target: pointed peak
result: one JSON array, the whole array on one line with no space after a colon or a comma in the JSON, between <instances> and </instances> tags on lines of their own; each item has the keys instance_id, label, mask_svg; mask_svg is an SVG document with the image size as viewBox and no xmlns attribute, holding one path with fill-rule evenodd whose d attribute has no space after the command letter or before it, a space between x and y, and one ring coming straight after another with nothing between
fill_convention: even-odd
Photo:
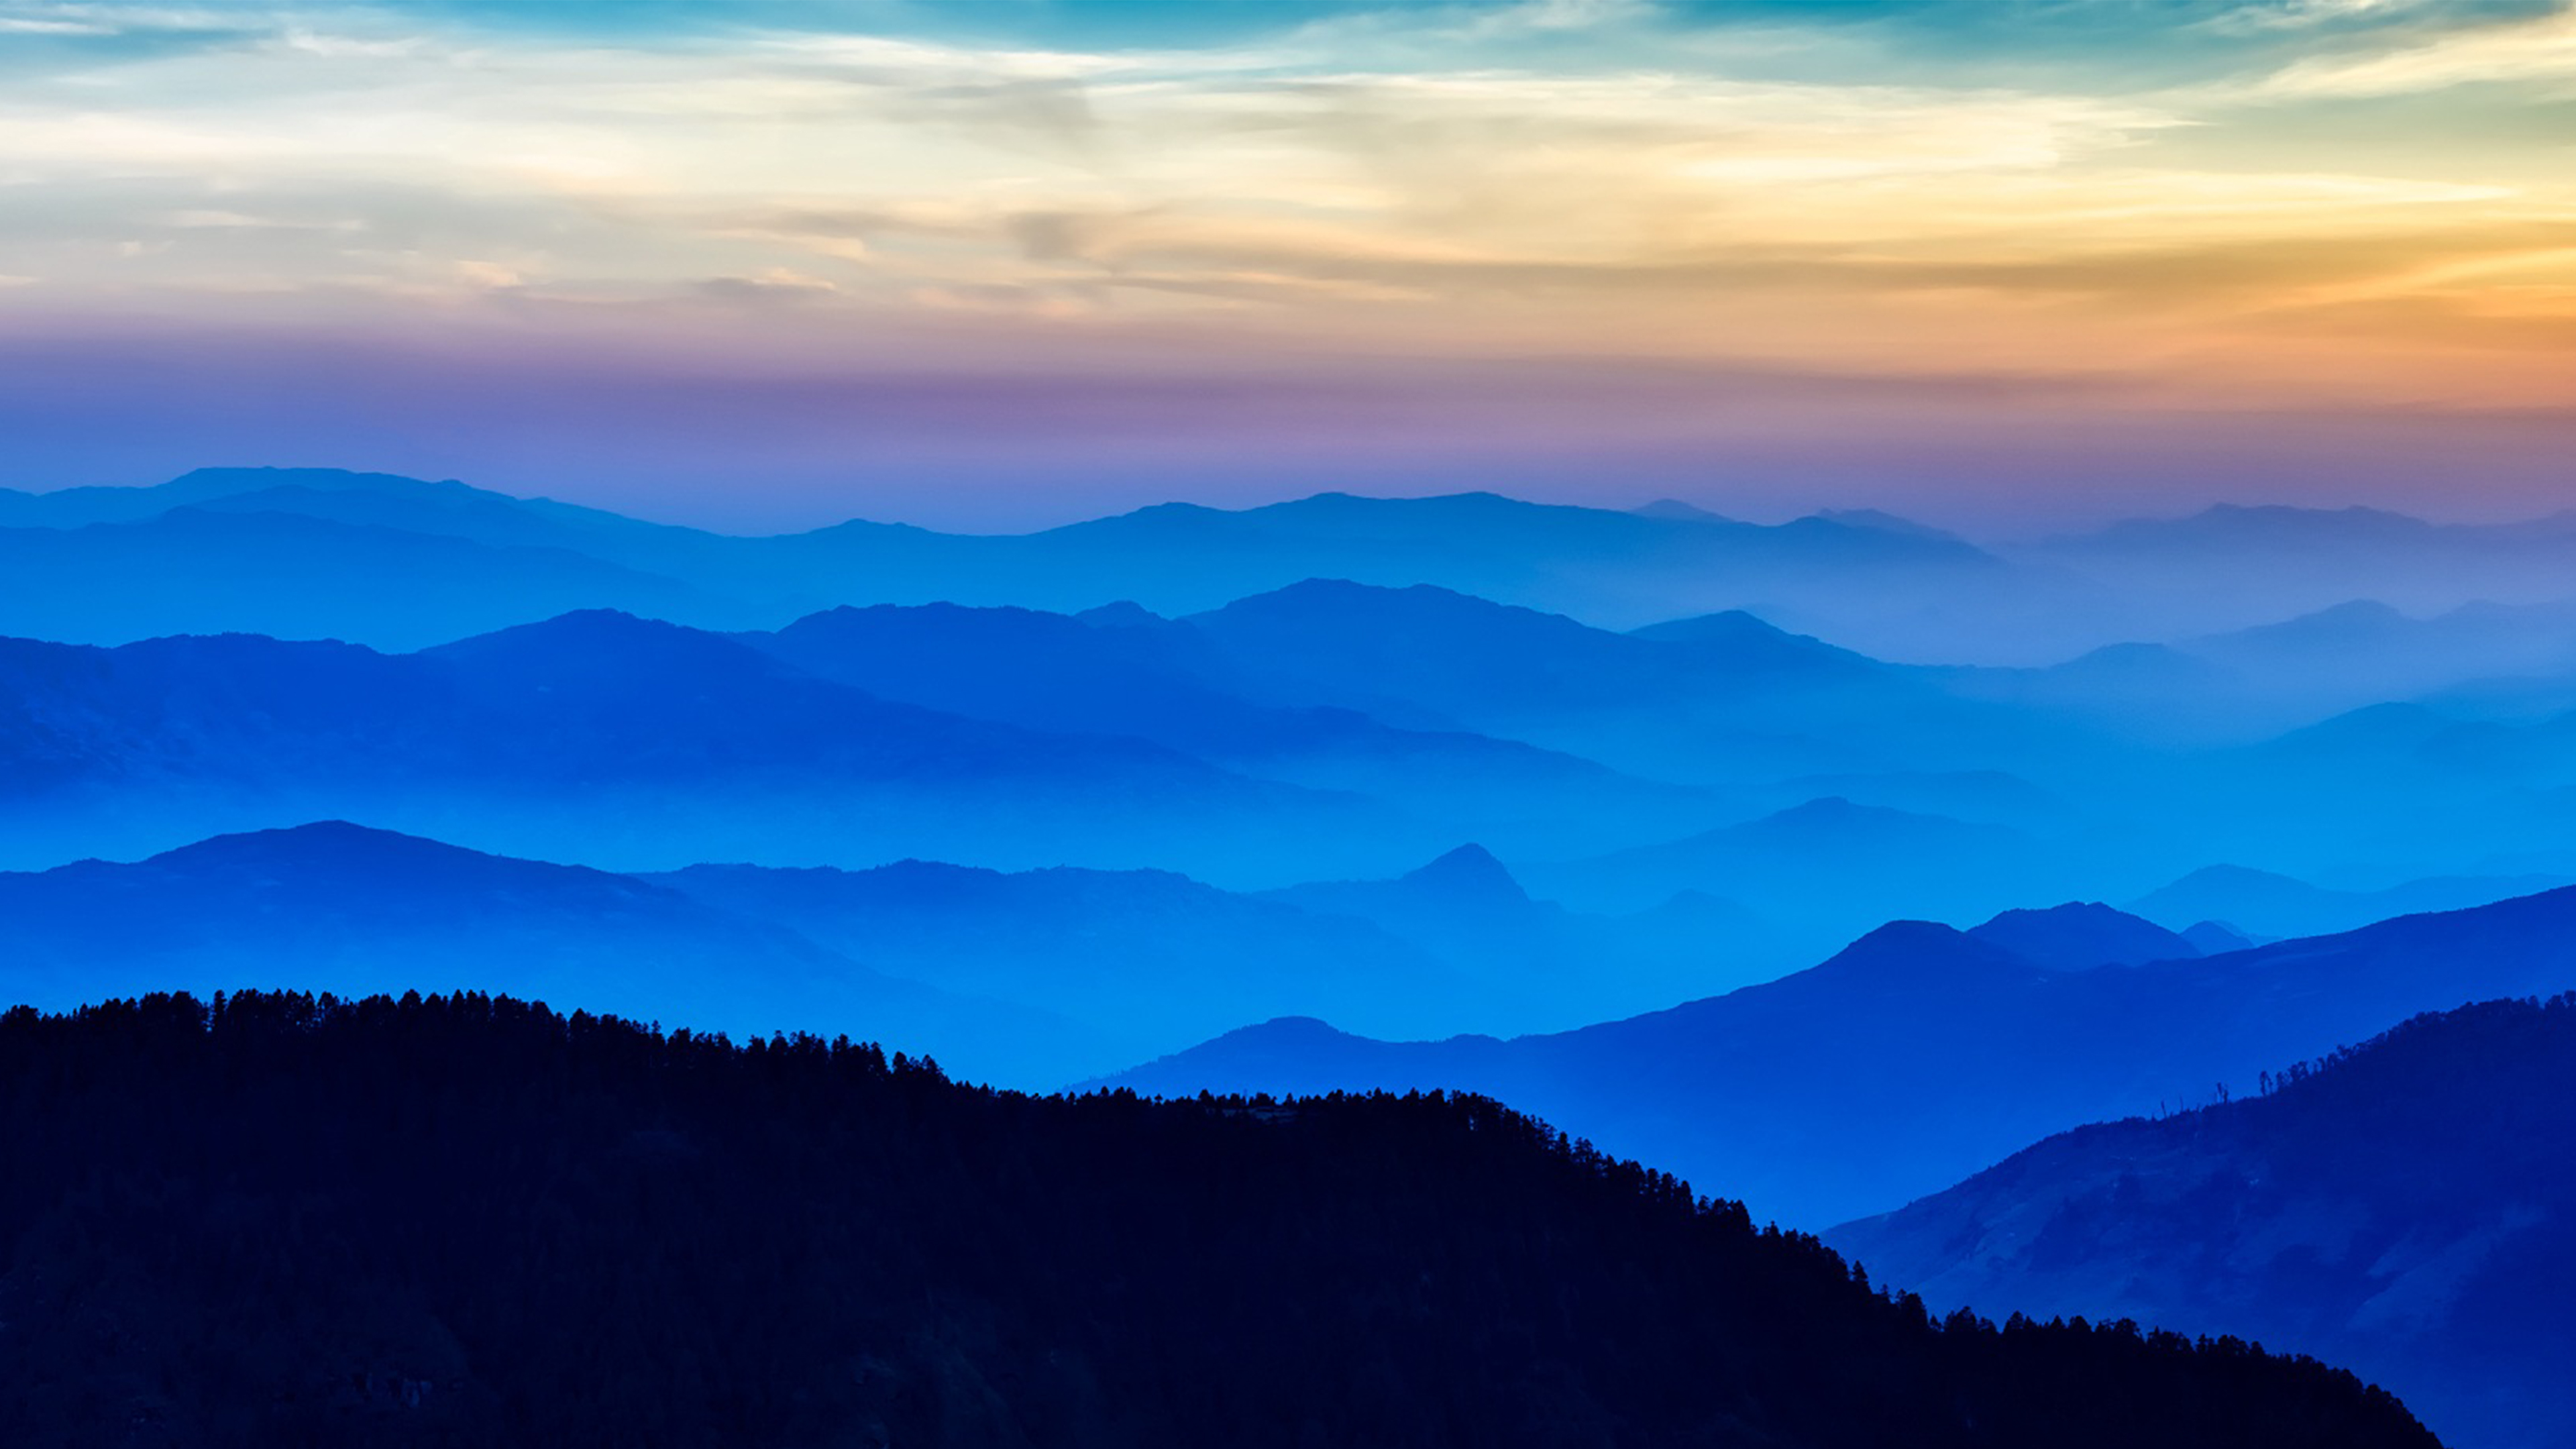
<instances>
[{"instance_id":1,"label":"pointed peak","mask_svg":"<svg viewBox=\"0 0 2576 1449\"><path fill-rule=\"evenodd\" d=\"M1156 628L1169 626L1173 621L1151 611L1132 600L1119 600L1077 612L1072 617L1085 624L1097 628Z\"/></svg>"},{"instance_id":2,"label":"pointed peak","mask_svg":"<svg viewBox=\"0 0 2576 1449\"><path fill-rule=\"evenodd\" d=\"M590 608L564 613L541 621L496 630L420 651L424 656L466 658L487 664L524 663L589 672L610 672L646 661L754 662L762 668L781 667L739 640L691 627L608 608Z\"/></svg>"},{"instance_id":3,"label":"pointed peak","mask_svg":"<svg viewBox=\"0 0 2576 1449\"><path fill-rule=\"evenodd\" d=\"M1471 843L1452 850L1400 878L1405 885L1433 888L1452 896L1471 896L1527 901L1527 893L1505 865L1482 845Z\"/></svg>"},{"instance_id":4,"label":"pointed peak","mask_svg":"<svg viewBox=\"0 0 2576 1449\"><path fill-rule=\"evenodd\" d=\"M2030 964L2019 957L1947 925L1931 921L1902 920L1885 923L1857 939L1814 970L1842 974L1862 973L1892 979L1918 977L1957 966L2006 967L2028 972Z\"/></svg>"},{"instance_id":5,"label":"pointed peak","mask_svg":"<svg viewBox=\"0 0 2576 1449\"><path fill-rule=\"evenodd\" d=\"M2203 920L2188 927L2179 933L2183 939L2190 942L2204 955L2221 955L2255 948L2265 942L2227 923L2214 920Z\"/></svg>"}]
</instances>

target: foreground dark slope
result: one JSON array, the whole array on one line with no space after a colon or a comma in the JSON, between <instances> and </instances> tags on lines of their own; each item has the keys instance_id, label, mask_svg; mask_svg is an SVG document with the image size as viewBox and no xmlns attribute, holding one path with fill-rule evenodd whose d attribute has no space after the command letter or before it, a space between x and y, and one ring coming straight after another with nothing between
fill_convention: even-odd
<instances>
[{"instance_id":1,"label":"foreground dark slope","mask_svg":"<svg viewBox=\"0 0 2576 1449\"><path fill-rule=\"evenodd\" d=\"M2499 1001L2418 1020L2291 1076L2275 1093L2171 1117L2088 1127L2047 1140L1959 1186L1894 1213L1838 1229L1829 1239L1885 1279L1918 1289L1940 1306L1968 1302L1983 1312L2128 1316L2188 1332L2224 1326L2277 1347L2322 1354L2392 1386L2452 1442L2481 1449L2539 1449L2576 1442L2576 1402L2565 1392L2576 1336L2566 1305L2576 1296L2576 995L2546 1003Z\"/></svg>"},{"instance_id":2,"label":"foreground dark slope","mask_svg":"<svg viewBox=\"0 0 2576 1449\"><path fill-rule=\"evenodd\" d=\"M212 1011L181 998L0 1020L0 1175L0 1417L14 1442L60 1444L1268 1445L2221 1446L2431 1446L2397 1402L2321 1365L2104 1329L1946 1327L1867 1288L1813 1240L1756 1233L1731 1205L1700 1206L1671 1178L1607 1160L1476 1098L1354 1099L1274 1107L1018 1098L962 1087L869 1049L801 1039L739 1049L479 998L320 1006L300 997L236 996Z\"/></svg>"},{"instance_id":3,"label":"foreground dark slope","mask_svg":"<svg viewBox=\"0 0 2576 1449\"><path fill-rule=\"evenodd\" d=\"M1944 926L1904 921L1877 930L1825 964L1783 979L1656 1013L1554 1035L1389 1044L1341 1034L1310 1020L1253 1027L1113 1079L1138 1090L1171 1093L1445 1086L1492 1093L1603 1143L1699 1178L1725 1182L1759 1211L1814 1228L1887 1209L1946 1186L2044 1136L2073 1126L2208 1099L2219 1083L2250 1091L2260 1071L2370 1036L2415 1014L2481 999L2555 993L2576 984L2576 888L2213 957L2072 971L2052 968Z\"/></svg>"}]
</instances>

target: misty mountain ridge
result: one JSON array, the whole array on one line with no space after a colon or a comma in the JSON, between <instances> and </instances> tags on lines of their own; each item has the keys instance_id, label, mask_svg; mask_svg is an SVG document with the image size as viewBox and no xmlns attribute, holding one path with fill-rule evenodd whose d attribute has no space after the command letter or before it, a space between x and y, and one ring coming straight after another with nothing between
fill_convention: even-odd
<instances>
[{"instance_id":1,"label":"misty mountain ridge","mask_svg":"<svg viewBox=\"0 0 2576 1449\"><path fill-rule=\"evenodd\" d=\"M2430 878L2367 891L2333 890L2277 873L2221 864L2197 870L2131 903L2132 912L2163 924L2214 921L2274 938L2333 934L2397 916L2467 909L2570 885L2567 879L2548 876Z\"/></svg>"},{"instance_id":2,"label":"misty mountain ridge","mask_svg":"<svg viewBox=\"0 0 2576 1449\"><path fill-rule=\"evenodd\" d=\"M704 627L772 626L835 604L952 602L1075 610L1130 597L1163 613L1188 613L1313 576L1341 576L1399 585L1430 581L1634 624L1811 587L1809 575L1984 574L1992 562L1967 544L1809 519L1777 526L1664 519L1473 493L1431 498L1362 498L1340 493L1233 511L1175 503L1022 535L965 535L860 521L794 534L749 538L637 522L599 511L445 484L328 470L206 469L158 489L71 490L59 495L14 495L0 506L0 525L54 529L64 582L116 583L137 600L72 641L109 643L205 626L192 618L145 624L155 579L118 568L119 553L68 548L81 525L148 523L183 508L265 495L264 501L230 503L241 529L233 546L203 553L206 568L226 570L225 554L283 553L261 530L305 533L335 517L402 523L454 546L537 543L580 552L699 601L669 617ZM355 613L325 632L396 648L429 641L389 618ZM630 600L594 596L444 630L448 637L586 604L621 606ZM115 596L99 586L60 596L53 618L67 622ZM232 627L297 634L307 614L242 619ZM1749 593L1710 599L1709 581L1728 577ZM0 609L0 632L47 633Z\"/></svg>"},{"instance_id":3,"label":"misty mountain ridge","mask_svg":"<svg viewBox=\"0 0 2576 1449\"><path fill-rule=\"evenodd\" d=\"M1343 832L1366 819L1389 850L1403 847L1403 823L1355 798L1249 778L1142 741L1048 733L895 703L802 672L731 639L606 611L587 611L409 655L251 637L166 639L112 649L0 642L0 682L22 702L19 728L0 736L0 755L29 786L18 851L88 833L113 849L121 822L150 810L207 834L293 815L358 816L519 853L618 864L669 863L757 838L761 850L821 848L830 854L1045 856L1109 858L1198 841L1208 860L1222 859L1224 835L1275 829L1265 854L1307 832L1324 859L1348 859Z\"/></svg>"},{"instance_id":4,"label":"misty mountain ridge","mask_svg":"<svg viewBox=\"0 0 2576 1449\"><path fill-rule=\"evenodd\" d=\"M1076 611L1126 598L1177 616L1317 576L1401 586L1426 582L1622 628L1747 607L1777 622L1877 654L1924 662L2037 664L2124 639L2168 640L2261 624L2375 595L2413 611L2442 611L2485 596L2525 604L2565 597L2546 569L2564 562L2565 530L2408 524L2361 530L2383 547L2433 550L2412 589L2374 590L2388 559L2327 552L2342 562L2294 588L2247 594L2234 617L2212 617L2210 592L2173 577L2169 561L2197 550L2222 560L2289 530L2347 539L2351 521L2315 510L2215 509L2190 527L2144 520L2033 547L1986 549L1872 510L1834 510L1772 526L1692 514L1527 503L1488 493L1392 499L1332 494L1232 511L1176 503L1026 534L970 535L860 521L793 534L749 538L626 518L603 510L443 483L324 469L203 469L158 487L0 495L0 542L17 528L49 533L56 576L45 613L20 613L40 598L0 599L0 631L100 643L218 627L406 648L585 606L625 607L708 628L769 627L839 604L952 602ZM445 539L457 595L419 598L408 610L350 612L354 591L308 588L309 604L247 595L220 627L181 601L214 597L213 582L295 562L293 548L333 526L334 552L301 562L309 583L359 578L368 552L406 559L431 580L433 551L389 538ZM198 539L190 551L202 580L182 590L142 567L143 540L75 539L84 526L149 524L190 508L228 513L237 531ZM526 547L577 554L618 575L564 573L545 600L517 600L489 551ZM2019 656L1967 659L1952 651L1971 639Z\"/></svg>"},{"instance_id":5,"label":"misty mountain ridge","mask_svg":"<svg viewBox=\"0 0 2576 1449\"><path fill-rule=\"evenodd\" d=\"M0 872L0 916L10 921L11 950L0 968L0 997L58 1011L123 992L292 988L350 994L472 988L630 1012L642 1018L757 1036L803 1021L874 1025L974 1072L1037 1084L1115 1051L1122 1043L1087 1040L1064 1019L995 998L971 997L889 977L774 924L707 908L679 892L599 870L500 857L401 834L335 821L209 839L127 865L90 860L37 873Z\"/></svg>"},{"instance_id":6,"label":"misty mountain ridge","mask_svg":"<svg viewBox=\"0 0 2576 1449\"><path fill-rule=\"evenodd\" d=\"M1109 1080L1142 1091L1187 1095L1199 1090L1296 1092L1461 1085L1519 1102L1569 1130L1703 1178L1721 1172L1758 1212L1813 1226L1883 1210L1956 1181L2052 1131L2205 1099L2215 1083L2250 1092L2259 1072L2369 1037L2390 1022L2473 998L2554 993L2576 978L2576 888L2459 911L2397 918L2341 935L2291 940L2222 955L2070 970L2041 964L1949 926L1920 922L1885 925L1813 969L1658 1012L1556 1034L1492 1041L1389 1043L1340 1034L1327 1052L1242 1031Z\"/></svg>"},{"instance_id":7,"label":"misty mountain ridge","mask_svg":"<svg viewBox=\"0 0 2576 1449\"><path fill-rule=\"evenodd\" d=\"M1590 817L1678 824L1714 803L1690 788L1623 774L1577 756L1470 729L1411 702L1377 701L1368 713L1319 692L1281 691L1264 677L1270 662L1256 652L1238 653L1194 626L1149 616L1120 627L1038 611L933 605L843 608L808 617L772 634L738 634L739 640L816 675L884 698L1029 728L1145 740L1239 772L1309 788L1367 794L1423 816L1519 833L1521 845L1583 832Z\"/></svg>"},{"instance_id":8,"label":"misty mountain ridge","mask_svg":"<svg viewBox=\"0 0 2576 1449\"><path fill-rule=\"evenodd\" d=\"M1689 996L1741 978L1742 961L1711 938L1709 908L1637 920L1583 916L1528 898L1481 847L1465 847L1399 879L1243 895L1166 871L1053 868L1011 873L913 859L865 870L712 864L638 877L500 856L343 821L217 837L127 864L98 861L0 877L0 904L13 918L15 954L0 972L0 996L61 1008L100 982L122 990L165 979L206 991L277 983L346 993L395 988L412 971L430 983L602 1004L676 1025L762 1033L790 1020L899 1037L980 1080L1042 1090L1181 1049L1254 1015L1319 1014L1383 1035L1555 1029Z\"/></svg>"},{"instance_id":9,"label":"misty mountain ridge","mask_svg":"<svg viewBox=\"0 0 2576 1449\"><path fill-rule=\"evenodd\" d=\"M2013 828L1868 805L1829 795L1760 817L1678 839L1526 871L1543 894L1589 910L1641 910L1684 890L1697 890L1724 898L1759 901L1776 917L1837 923L1849 934L1890 918L1994 910L2067 885L2049 850L2035 838Z\"/></svg>"}]
</instances>

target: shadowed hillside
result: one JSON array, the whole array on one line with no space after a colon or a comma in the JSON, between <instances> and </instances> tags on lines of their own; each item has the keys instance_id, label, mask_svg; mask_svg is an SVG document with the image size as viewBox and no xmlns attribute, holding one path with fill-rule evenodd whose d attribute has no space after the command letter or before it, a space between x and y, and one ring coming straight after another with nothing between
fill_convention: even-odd
<instances>
[{"instance_id":1,"label":"shadowed hillside","mask_svg":"<svg viewBox=\"0 0 2576 1449\"><path fill-rule=\"evenodd\" d=\"M1986 1313L2123 1315L2193 1333L2221 1325L2279 1348L2323 1354L2394 1385L2451 1443L2471 1449L2542 1449L2576 1440L2576 1409L2563 1390L2576 1339L2564 1309L2576 1280L2576 995L2541 1003L2500 1001L2417 1019L2370 1043L2288 1071L2274 1092L2175 1116L2086 1127L2048 1140L1942 1194L1828 1235L1874 1271L1947 1307L1965 1302Z\"/></svg>"}]
</instances>

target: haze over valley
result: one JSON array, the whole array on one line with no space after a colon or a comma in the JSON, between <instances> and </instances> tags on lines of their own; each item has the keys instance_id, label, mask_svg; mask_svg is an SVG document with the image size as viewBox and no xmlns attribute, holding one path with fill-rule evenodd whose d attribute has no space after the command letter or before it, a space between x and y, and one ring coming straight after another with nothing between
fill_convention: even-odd
<instances>
[{"instance_id":1,"label":"haze over valley","mask_svg":"<svg viewBox=\"0 0 2576 1449\"><path fill-rule=\"evenodd\" d=\"M2121 1317L2362 1364L2452 1442L2517 1449L2554 1442L2519 1411L2557 1330L2533 1316L2510 1362L2479 1356L2501 1288L2429 1289L2410 1252L2483 1284L2529 1249L2533 1208L2460 1202L2456 1237L2398 1251L2405 1224L2256 1236L2204 1205L2207 1143L2151 1149L2043 1189L2029 1166L2131 1135L2272 1111L2274 1073L2330 1056L2303 1102L2435 1028L2338 1056L2416 1015L2576 988L2576 644L2576 529L2442 527L2370 512L2231 508L2032 543L1976 542L1863 511L1761 527L1672 502L1621 512L1471 494L1402 500L1331 494L1241 511L1173 505L1028 535L963 535L857 522L793 536L716 535L450 483L323 470L215 469L149 488L0 495L0 698L0 914L10 923L4 994L44 1013L163 993L302 992L324 1004L366 997L534 1001L737 1042L846 1035L1002 1090L1265 1102L1348 1093L1471 1093L1837 1247L1938 1314ZM2084 1250L1992 1235L2082 1193ZM2223 1293L2173 1265L2213 1253L2249 1278ZM2531 1089L2460 1078L2447 1112ZM2155 1206L2152 1264L2119 1224ZM2314 1223L2326 1178L2285 1198Z\"/></svg>"}]
</instances>

